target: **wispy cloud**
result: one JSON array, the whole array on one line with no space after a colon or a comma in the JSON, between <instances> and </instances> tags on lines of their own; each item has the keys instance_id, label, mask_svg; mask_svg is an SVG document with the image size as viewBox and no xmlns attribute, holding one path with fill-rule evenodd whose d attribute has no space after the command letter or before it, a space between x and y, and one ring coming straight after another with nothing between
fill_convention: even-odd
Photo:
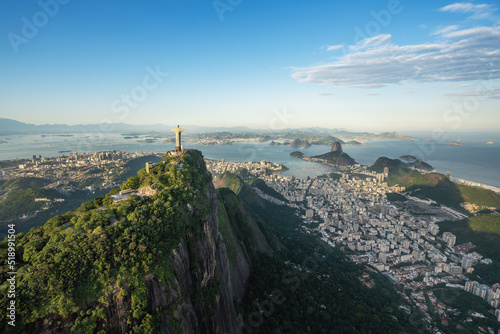
<instances>
[{"instance_id":1,"label":"wispy cloud","mask_svg":"<svg viewBox=\"0 0 500 334\"><path fill-rule=\"evenodd\" d=\"M444 97L459 97L463 98L467 97L474 96L478 97L482 99L500 99L500 88L493 88L487 89L478 87L478 89L473 90L461 91L445 94Z\"/></svg>"},{"instance_id":2,"label":"wispy cloud","mask_svg":"<svg viewBox=\"0 0 500 334\"><path fill-rule=\"evenodd\" d=\"M374 96L382 95L379 93L367 93L363 94L347 94L342 96L349 97L357 97Z\"/></svg>"},{"instance_id":3,"label":"wispy cloud","mask_svg":"<svg viewBox=\"0 0 500 334\"><path fill-rule=\"evenodd\" d=\"M500 27L475 27L475 28L459 30L453 29L446 29L439 34L439 40L434 42L412 45L397 45L392 43L391 35L385 34L365 39L354 45L349 47L349 53L337 58L334 62L321 65L293 69L292 77L302 82L349 87L372 88L408 82L465 82L487 78L491 79L500 78Z\"/></svg>"},{"instance_id":4,"label":"wispy cloud","mask_svg":"<svg viewBox=\"0 0 500 334\"><path fill-rule=\"evenodd\" d=\"M469 87L474 85L474 83L449 83L445 86L452 89L457 89L462 88Z\"/></svg>"},{"instance_id":5,"label":"wispy cloud","mask_svg":"<svg viewBox=\"0 0 500 334\"><path fill-rule=\"evenodd\" d=\"M318 92L311 94L314 96L321 96L321 97L325 96L329 96L336 95L336 93L332 92Z\"/></svg>"},{"instance_id":6,"label":"wispy cloud","mask_svg":"<svg viewBox=\"0 0 500 334\"><path fill-rule=\"evenodd\" d=\"M461 2L459 3L454 3L440 8L440 11L447 12L470 13L474 14L469 18L474 19L481 19L488 18L492 12L496 10L492 5L486 4L474 4L466 2Z\"/></svg>"},{"instance_id":7,"label":"wispy cloud","mask_svg":"<svg viewBox=\"0 0 500 334\"><path fill-rule=\"evenodd\" d=\"M452 25L445 27L436 31L434 34L435 35L440 35L454 31L458 29L458 26L456 25Z\"/></svg>"},{"instance_id":8,"label":"wispy cloud","mask_svg":"<svg viewBox=\"0 0 500 334\"><path fill-rule=\"evenodd\" d=\"M343 48L344 46L340 44L341 45L333 45L327 46L324 48L328 51L333 51L338 50Z\"/></svg>"},{"instance_id":9,"label":"wispy cloud","mask_svg":"<svg viewBox=\"0 0 500 334\"><path fill-rule=\"evenodd\" d=\"M375 96L382 95L379 93L372 93L352 94L339 94L332 92L315 92L317 93L313 93L312 96L322 97L327 96L332 96L349 97L358 97Z\"/></svg>"}]
</instances>

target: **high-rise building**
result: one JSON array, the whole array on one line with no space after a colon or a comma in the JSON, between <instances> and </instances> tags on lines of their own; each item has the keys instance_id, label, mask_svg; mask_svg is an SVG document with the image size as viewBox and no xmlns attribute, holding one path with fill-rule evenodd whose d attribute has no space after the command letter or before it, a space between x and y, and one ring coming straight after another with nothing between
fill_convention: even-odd
<instances>
[{"instance_id":1,"label":"high-rise building","mask_svg":"<svg viewBox=\"0 0 500 334\"><path fill-rule=\"evenodd\" d=\"M437 235L439 232L439 227L438 225L434 223L430 223L428 227L428 231L433 235Z\"/></svg>"},{"instance_id":2,"label":"high-rise building","mask_svg":"<svg viewBox=\"0 0 500 334\"><path fill-rule=\"evenodd\" d=\"M449 232L444 232L441 237L444 242L446 242L449 247L451 247L455 245L456 240L456 236L453 234Z\"/></svg>"},{"instance_id":3,"label":"high-rise building","mask_svg":"<svg viewBox=\"0 0 500 334\"><path fill-rule=\"evenodd\" d=\"M490 305L498 310L495 311L500 311L499 308L500 310L500 299L495 299L491 301Z\"/></svg>"},{"instance_id":4,"label":"high-rise building","mask_svg":"<svg viewBox=\"0 0 500 334\"><path fill-rule=\"evenodd\" d=\"M379 259L380 259L382 263L386 264L387 262L387 260L388 254L384 253L379 253Z\"/></svg>"},{"instance_id":5,"label":"high-rise building","mask_svg":"<svg viewBox=\"0 0 500 334\"><path fill-rule=\"evenodd\" d=\"M450 247L454 246L456 242L456 237L455 235L451 235L449 239L447 245Z\"/></svg>"},{"instance_id":6,"label":"high-rise building","mask_svg":"<svg viewBox=\"0 0 500 334\"><path fill-rule=\"evenodd\" d=\"M500 309L496 309L495 312L495 316L497 317L497 321L499 321L500 323Z\"/></svg>"},{"instance_id":7,"label":"high-rise building","mask_svg":"<svg viewBox=\"0 0 500 334\"><path fill-rule=\"evenodd\" d=\"M384 176L384 177L388 177L389 175L389 168L388 167L384 167L384 174L383 172Z\"/></svg>"},{"instance_id":8,"label":"high-rise building","mask_svg":"<svg viewBox=\"0 0 500 334\"><path fill-rule=\"evenodd\" d=\"M468 255L465 255L462 260L462 262L461 264L462 268L467 269L473 266L475 261L473 257Z\"/></svg>"},{"instance_id":9,"label":"high-rise building","mask_svg":"<svg viewBox=\"0 0 500 334\"><path fill-rule=\"evenodd\" d=\"M473 293L474 289L474 287L478 284L480 284L476 281L469 281L465 283L465 286L464 290L468 292Z\"/></svg>"},{"instance_id":10,"label":"high-rise building","mask_svg":"<svg viewBox=\"0 0 500 334\"><path fill-rule=\"evenodd\" d=\"M482 284L478 284L474 286L473 294L478 296L484 299L486 299L487 294L489 289L489 287Z\"/></svg>"},{"instance_id":11,"label":"high-rise building","mask_svg":"<svg viewBox=\"0 0 500 334\"><path fill-rule=\"evenodd\" d=\"M460 266L452 265L448 265L446 269L447 272L453 275L458 275L462 273L462 267Z\"/></svg>"},{"instance_id":12,"label":"high-rise building","mask_svg":"<svg viewBox=\"0 0 500 334\"><path fill-rule=\"evenodd\" d=\"M495 293L495 292L490 289L488 289L486 295L485 299L491 306L492 301L499 298L499 295Z\"/></svg>"}]
</instances>

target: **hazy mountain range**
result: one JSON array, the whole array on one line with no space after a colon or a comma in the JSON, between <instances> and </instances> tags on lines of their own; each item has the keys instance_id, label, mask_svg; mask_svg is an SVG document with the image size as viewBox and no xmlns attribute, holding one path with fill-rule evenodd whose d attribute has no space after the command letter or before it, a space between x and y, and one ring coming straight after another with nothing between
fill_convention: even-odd
<instances>
[{"instance_id":1,"label":"hazy mountain range","mask_svg":"<svg viewBox=\"0 0 500 334\"><path fill-rule=\"evenodd\" d=\"M101 132L116 133L167 133L177 125L154 124L150 125L135 125L123 123L97 124L80 124L76 125L54 124L36 125L17 121L12 119L0 118L0 135L29 134L97 133ZM343 129L331 129L316 127L293 129L254 129L246 127L211 127L192 125L182 125L183 128L187 128L191 134L198 133L207 133L224 132L241 133L261 135L270 135L270 134L286 136L304 135L309 136L335 136L344 138L385 139L413 139L410 137L393 132L375 133L350 131Z\"/></svg>"}]
</instances>

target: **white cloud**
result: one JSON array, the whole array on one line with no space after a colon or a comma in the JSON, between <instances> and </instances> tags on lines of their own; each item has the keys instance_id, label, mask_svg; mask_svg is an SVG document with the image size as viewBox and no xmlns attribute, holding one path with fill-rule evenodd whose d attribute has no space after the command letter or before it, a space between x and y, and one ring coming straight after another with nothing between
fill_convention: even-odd
<instances>
[{"instance_id":1,"label":"white cloud","mask_svg":"<svg viewBox=\"0 0 500 334\"><path fill-rule=\"evenodd\" d=\"M479 10L484 10L482 9L486 8L490 6L485 4L474 5L471 3L467 3L463 2L461 3L456 3L440 8L440 11L461 12L465 13L466 12L471 12Z\"/></svg>"},{"instance_id":2,"label":"white cloud","mask_svg":"<svg viewBox=\"0 0 500 334\"><path fill-rule=\"evenodd\" d=\"M456 30L450 29L440 33L440 41L413 45L396 45L391 42L391 35L384 34L363 40L349 48L349 53L338 58L333 62L326 64L293 69L292 77L302 82L349 87L372 88L408 82L465 82L487 78L491 79L500 78L500 27L477 27L472 29Z\"/></svg>"},{"instance_id":3,"label":"white cloud","mask_svg":"<svg viewBox=\"0 0 500 334\"><path fill-rule=\"evenodd\" d=\"M454 31L458 29L458 26L456 25L451 25L446 27L445 27L435 32L434 35L439 35L444 34L449 32Z\"/></svg>"},{"instance_id":4,"label":"white cloud","mask_svg":"<svg viewBox=\"0 0 500 334\"><path fill-rule=\"evenodd\" d=\"M326 50L329 51L333 51L338 50L343 48L343 45L329 45L331 46L326 46Z\"/></svg>"},{"instance_id":5,"label":"white cloud","mask_svg":"<svg viewBox=\"0 0 500 334\"><path fill-rule=\"evenodd\" d=\"M486 4L479 4L475 5L471 3L463 2L458 3L454 3L440 8L440 11L447 12L470 13L474 14L469 18L476 19L483 19L489 17L492 12L496 10L492 5Z\"/></svg>"},{"instance_id":6,"label":"white cloud","mask_svg":"<svg viewBox=\"0 0 500 334\"><path fill-rule=\"evenodd\" d=\"M382 34L367 38L366 38L351 46L350 47L351 50L358 50L363 49L374 48L379 47L390 42L391 36L390 34Z\"/></svg>"}]
</instances>

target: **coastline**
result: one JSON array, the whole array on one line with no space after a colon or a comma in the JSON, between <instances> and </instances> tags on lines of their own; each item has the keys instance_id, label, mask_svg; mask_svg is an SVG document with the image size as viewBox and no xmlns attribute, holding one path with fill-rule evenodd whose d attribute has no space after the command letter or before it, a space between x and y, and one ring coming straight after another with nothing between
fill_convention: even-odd
<instances>
[{"instance_id":1,"label":"coastline","mask_svg":"<svg viewBox=\"0 0 500 334\"><path fill-rule=\"evenodd\" d=\"M450 177L450 180L455 183L464 185L469 186L481 188L488 190L490 190L500 194L500 188L493 186L475 182L467 180Z\"/></svg>"},{"instance_id":2,"label":"coastline","mask_svg":"<svg viewBox=\"0 0 500 334\"><path fill-rule=\"evenodd\" d=\"M453 183L480 188L493 191L494 192L500 194L500 187L496 187L491 185L463 179L452 177L449 178ZM341 170L345 170L347 166L338 166L330 163L321 159L317 159L309 157L305 155L301 156L297 156L290 154L294 158L302 160L302 161L318 163ZM435 170L432 171L416 170L422 173L437 173L445 175L444 173L441 173ZM369 167L372 165L364 165Z\"/></svg>"}]
</instances>

